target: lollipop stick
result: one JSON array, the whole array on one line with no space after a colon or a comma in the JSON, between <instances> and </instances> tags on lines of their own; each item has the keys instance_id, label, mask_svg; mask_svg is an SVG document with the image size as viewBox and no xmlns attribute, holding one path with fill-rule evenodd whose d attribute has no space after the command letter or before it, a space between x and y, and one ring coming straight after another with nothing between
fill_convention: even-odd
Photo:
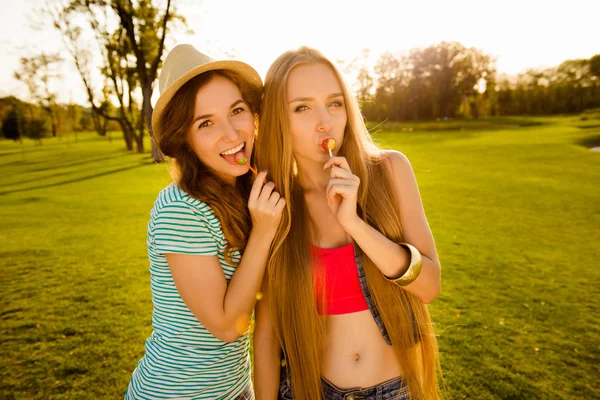
<instances>
[{"instance_id":1,"label":"lollipop stick","mask_svg":"<svg viewBox=\"0 0 600 400\"><path fill-rule=\"evenodd\" d=\"M248 163L245 164L249 167L249 168L254 174L256 176L258 174L256 170Z\"/></svg>"},{"instance_id":2,"label":"lollipop stick","mask_svg":"<svg viewBox=\"0 0 600 400\"><path fill-rule=\"evenodd\" d=\"M333 138L329 138L325 140L327 141L322 142L322 147L325 143L330 157L331 159L333 156L332 150L335 149L336 145L335 141Z\"/></svg>"}]
</instances>

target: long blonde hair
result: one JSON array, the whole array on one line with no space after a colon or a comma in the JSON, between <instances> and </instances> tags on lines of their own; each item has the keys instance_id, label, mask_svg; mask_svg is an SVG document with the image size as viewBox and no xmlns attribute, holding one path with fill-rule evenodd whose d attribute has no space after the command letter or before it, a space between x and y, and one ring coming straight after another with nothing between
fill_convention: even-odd
<instances>
[{"instance_id":1,"label":"long blonde hair","mask_svg":"<svg viewBox=\"0 0 600 400\"><path fill-rule=\"evenodd\" d=\"M287 101L287 82L290 71L296 66L303 64L321 63L327 65L335 72L342 87L348 117L343 144L338 153L346 158L353 173L360 178L357 209L360 217L387 237L397 243L402 242L403 234L397 203L390 182L382 162L383 153L373 142L363 122L357 103L344 84L342 76L335 66L319 52L311 48L304 47L284 53L272 64L266 76L260 119L256 158L259 168L268 170L275 185L288 204L274 242L268 264L271 312L275 333L284 351L295 399L322 399L322 390L320 377L321 355L325 326L317 312L309 234L309 218L302 191L295 179L295 163L292 151ZM437 343L427 306L417 298L386 279L369 258L362 255L369 287L388 333L413 399L439 399L437 384L439 365Z\"/></svg>"}]
</instances>

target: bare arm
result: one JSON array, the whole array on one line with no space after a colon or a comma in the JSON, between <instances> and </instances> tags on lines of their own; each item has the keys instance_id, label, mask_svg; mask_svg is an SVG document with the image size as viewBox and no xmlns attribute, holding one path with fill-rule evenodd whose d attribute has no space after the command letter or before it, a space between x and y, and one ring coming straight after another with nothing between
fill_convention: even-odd
<instances>
[{"instance_id":1,"label":"bare arm","mask_svg":"<svg viewBox=\"0 0 600 400\"><path fill-rule=\"evenodd\" d=\"M263 298L258 303L256 307L255 314L254 349L254 387L257 400L269 400L278 398L280 371L280 366L281 350L280 345L273 330L269 309L268 278L266 274L264 280L262 287Z\"/></svg>"},{"instance_id":2,"label":"bare arm","mask_svg":"<svg viewBox=\"0 0 600 400\"><path fill-rule=\"evenodd\" d=\"M440 266L433 237L424 212L419 191L412 167L408 159L402 154L398 152L388 152L389 156L384 161L384 166L388 170L395 196L399 203L398 207L404 234L404 241L418 249L422 256L423 261L422 272L416 280L403 288L427 303L433 301L439 293L441 285L440 278ZM410 255L406 249L393 242L361 219L354 213L348 211L344 218L338 218L341 224L384 275L390 278L396 278L402 276L408 268L410 263ZM358 187L357 179L354 175L350 176L351 172L347 166L347 162L343 159L338 161L329 161L339 167L332 171L332 178L344 181L341 188L330 193L344 196L343 201L351 200Z\"/></svg>"},{"instance_id":3,"label":"bare arm","mask_svg":"<svg viewBox=\"0 0 600 400\"><path fill-rule=\"evenodd\" d=\"M253 226L242 259L228 285L217 257L183 254L167 253L166 257L179 293L188 307L200 322L216 337L228 343L237 340L246 330L263 276L266 262L272 240L275 234L285 202L273 188L272 182L263 185L267 173L261 172L254 183L248 204L253 220Z\"/></svg>"},{"instance_id":4,"label":"bare arm","mask_svg":"<svg viewBox=\"0 0 600 400\"><path fill-rule=\"evenodd\" d=\"M245 331L253 308L264 270L266 259L272 238L260 236L253 232L250 237L241 262L228 285L217 256L201 256L181 254L167 254L166 257L179 293L188 307L200 322L216 337L223 341L230 342L237 340Z\"/></svg>"}]
</instances>

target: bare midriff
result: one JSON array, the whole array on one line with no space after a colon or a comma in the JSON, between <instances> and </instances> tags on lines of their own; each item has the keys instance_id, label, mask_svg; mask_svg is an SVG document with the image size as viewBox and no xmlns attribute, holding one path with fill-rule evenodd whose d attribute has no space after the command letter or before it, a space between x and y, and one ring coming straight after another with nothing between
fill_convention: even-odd
<instances>
[{"instance_id":1,"label":"bare midriff","mask_svg":"<svg viewBox=\"0 0 600 400\"><path fill-rule=\"evenodd\" d=\"M352 313L327 316L327 333L323 348L323 355L322 376L339 388L345 389L361 387L369 387L397 377L402 375L402 370L393 350L385 341L369 310Z\"/></svg>"}]
</instances>

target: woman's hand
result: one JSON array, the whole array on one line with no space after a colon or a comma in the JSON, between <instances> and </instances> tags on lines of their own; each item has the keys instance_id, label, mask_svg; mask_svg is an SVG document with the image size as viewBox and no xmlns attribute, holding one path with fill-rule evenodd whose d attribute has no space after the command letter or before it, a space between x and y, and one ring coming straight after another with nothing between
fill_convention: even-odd
<instances>
[{"instance_id":1,"label":"woman's hand","mask_svg":"<svg viewBox=\"0 0 600 400\"><path fill-rule=\"evenodd\" d=\"M270 235L274 236L277 230L282 214L283 209L285 206L285 199L281 197L279 193L274 190L275 184L270 181L265 183L267 172L262 170L257 176L252 186L248 202L248 206L252 220L253 225L253 229L264 235Z\"/></svg>"},{"instance_id":2,"label":"woman's hand","mask_svg":"<svg viewBox=\"0 0 600 400\"><path fill-rule=\"evenodd\" d=\"M328 205L342 226L346 228L358 219L357 210L357 197L360 180L357 176L353 175L348 163L344 157L333 157L325 164L324 168L331 168L330 179L326 189L326 194L328 201Z\"/></svg>"}]
</instances>

